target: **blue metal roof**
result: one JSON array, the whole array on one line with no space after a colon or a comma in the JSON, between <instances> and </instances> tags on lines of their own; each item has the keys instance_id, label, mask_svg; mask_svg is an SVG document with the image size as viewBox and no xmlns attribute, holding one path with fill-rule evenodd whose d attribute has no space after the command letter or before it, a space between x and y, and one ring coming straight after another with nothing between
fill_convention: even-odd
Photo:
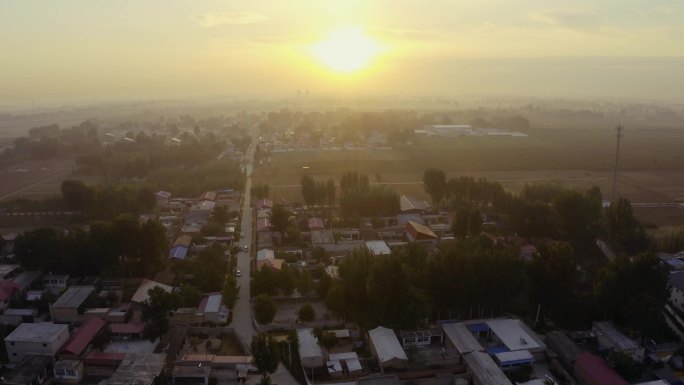
<instances>
[{"instance_id":1,"label":"blue metal roof","mask_svg":"<svg viewBox=\"0 0 684 385\"><path fill-rule=\"evenodd\" d=\"M491 347L487 348L487 352L491 355L493 355L497 353L507 352L510 351L506 346L498 346L494 347Z\"/></svg>"},{"instance_id":2,"label":"blue metal roof","mask_svg":"<svg viewBox=\"0 0 684 385\"><path fill-rule=\"evenodd\" d=\"M183 260L187 257L188 247L182 245L178 245L173 247L170 250L169 257Z\"/></svg>"},{"instance_id":3,"label":"blue metal roof","mask_svg":"<svg viewBox=\"0 0 684 385\"><path fill-rule=\"evenodd\" d=\"M474 333L477 332L485 332L489 330L489 326L485 323L476 323L478 324L474 324L468 325L468 329L472 332Z\"/></svg>"}]
</instances>

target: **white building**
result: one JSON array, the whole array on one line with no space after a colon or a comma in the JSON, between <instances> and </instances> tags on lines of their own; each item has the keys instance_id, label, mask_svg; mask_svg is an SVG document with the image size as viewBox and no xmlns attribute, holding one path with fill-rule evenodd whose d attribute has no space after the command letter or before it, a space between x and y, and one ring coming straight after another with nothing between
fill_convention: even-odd
<instances>
[{"instance_id":1,"label":"white building","mask_svg":"<svg viewBox=\"0 0 684 385\"><path fill-rule=\"evenodd\" d=\"M366 247L372 255L376 256L381 255L387 255L391 254L391 250L385 241L381 240L374 240L372 241L366 241Z\"/></svg>"},{"instance_id":2,"label":"white building","mask_svg":"<svg viewBox=\"0 0 684 385\"><path fill-rule=\"evenodd\" d=\"M323 353L318 343L318 339L314 335L312 328L304 328L302 329L297 329L298 341L299 346L298 346L301 364L305 368L311 368L322 367L324 362Z\"/></svg>"},{"instance_id":3,"label":"white building","mask_svg":"<svg viewBox=\"0 0 684 385\"><path fill-rule=\"evenodd\" d=\"M684 272L674 272L669 275L670 291L669 303L676 308L684 313Z\"/></svg>"},{"instance_id":4,"label":"white building","mask_svg":"<svg viewBox=\"0 0 684 385\"><path fill-rule=\"evenodd\" d=\"M204 321L209 321L213 322L218 323L226 322L228 317L228 310L226 306L222 303L222 293L215 293L207 295L203 298L199 306L198 310L202 313Z\"/></svg>"},{"instance_id":5,"label":"white building","mask_svg":"<svg viewBox=\"0 0 684 385\"><path fill-rule=\"evenodd\" d=\"M44 323L22 323L11 333L4 339L6 348L10 362L16 363L21 361L28 355L48 356L53 357L67 340L69 336L68 326L64 324L56 324L49 322Z\"/></svg>"},{"instance_id":6,"label":"white building","mask_svg":"<svg viewBox=\"0 0 684 385\"><path fill-rule=\"evenodd\" d=\"M408 363L408 358L393 330L379 326L377 328L369 331L370 347L373 354L377 359L383 372L385 368L404 368Z\"/></svg>"}]
</instances>

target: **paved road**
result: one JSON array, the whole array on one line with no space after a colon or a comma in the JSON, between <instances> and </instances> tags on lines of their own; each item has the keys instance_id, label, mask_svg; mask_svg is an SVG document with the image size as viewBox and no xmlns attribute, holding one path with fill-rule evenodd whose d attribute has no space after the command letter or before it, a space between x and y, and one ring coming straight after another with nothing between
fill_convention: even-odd
<instances>
[{"instance_id":1,"label":"paved road","mask_svg":"<svg viewBox=\"0 0 684 385\"><path fill-rule=\"evenodd\" d=\"M252 322L252 313L250 299L250 277L251 261L250 252L253 244L252 239L252 220L253 216L250 204L251 175L253 170L253 166L254 156L258 134L254 133L252 137L252 144L248 153L250 158L247 160L246 171L247 175L243 203L241 230L242 238L240 239L239 246L241 250L238 254L237 268L241 271L241 277L236 278L240 287L239 297L233 310L233 319L231 325L237 334L249 345L256 332ZM275 373L271 375L272 383L279 385L300 385L291 375L287 369L280 363ZM260 380L260 376L254 375L247 378L247 384L257 384ZM246 245L250 249L247 252L242 249Z\"/></svg>"}]
</instances>

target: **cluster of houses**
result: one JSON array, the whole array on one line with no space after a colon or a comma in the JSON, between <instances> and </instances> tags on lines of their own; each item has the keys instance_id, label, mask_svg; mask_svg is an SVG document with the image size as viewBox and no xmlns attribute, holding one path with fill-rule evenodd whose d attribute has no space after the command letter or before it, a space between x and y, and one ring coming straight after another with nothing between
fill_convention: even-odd
<instances>
[{"instance_id":1,"label":"cluster of houses","mask_svg":"<svg viewBox=\"0 0 684 385\"><path fill-rule=\"evenodd\" d=\"M641 363L647 355L659 360L667 356L665 347L652 346L646 349L620 332L610 321L595 322L591 330L572 332L552 331L541 337L520 320L513 317L462 321L443 321L435 328L413 331L396 331L380 326L368 331L365 336L351 335L347 329L329 331L347 338L346 350L327 351L319 342L312 328L297 329L299 354L303 370L309 381L319 383L330 383L336 380L366 384L378 382L400 384L402 380L431 377L444 384L503 385L536 385L559 384L594 385L628 385L629 383L615 371L604 357L613 352L620 352ZM683 383L674 372L663 367L653 370L653 379L639 385L675 385ZM521 370L526 371L531 379L513 383L507 373ZM353 348L366 343L372 357L360 357Z\"/></svg>"},{"instance_id":2,"label":"cluster of houses","mask_svg":"<svg viewBox=\"0 0 684 385\"><path fill-rule=\"evenodd\" d=\"M167 230L167 237L173 241L169 251L169 257L173 259L182 260L193 254L199 253L205 245L193 245L193 236L200 234L205 226L210 222L211 215L215 208L220 207L225 208L226 212L231 213L240 212L241 191L231 189L205 192L198 198L172 198L170 193L163 191L156 192L157 205L161 211L158 218ZM229 245L234 241L237 225L236 219L227 223L219 230L218 234L204 237L208 242L221 242Z\"/></svg>"},{"instance_id":3,"label":"cluster of houses","mask_svg":"<svg viewBox=\"0 0 684 385\"><path fill-rule=\"evenodd\" d=\"M355 140L346 139L323 133L324 134L314 136L307 132L296 134L291 130L280 133L265 134L261 136L258 144L262 150L275 153L283 152L306 151L325 151L358 150L370 149L379 150L388 150L392 148L389 142L387 134L376 130L371 131L364 139L358 138Z\"/></svg>"},{"instance_id":4,"label":"cluster of houses","mask_svg":"<svg viewBox=\"0 0 684 385\"><path fill-rule=\"evenodd\" d=\"M270 220L274 202L268 199L261 199L256 202L257 267L266 266L279 269L284 261L275 258L277 254L284 253L297 254L303 257L308 256L314 248L322 248L330 256L343 256L357 249L366 249L374 255L389 255L391 250L406 245L409 240L433 250L440 240L453 239L451 224L454 216L450 213L434 213L429 202L406 196L400 197L401 212L396 216L367 219L357 227L331 227L326 220L316 217L305 218L305 230L301 234L311 247L305 248L281 245L282 235L274 231ZM295 210L296 208L292 202L280 202L286 209Z\"/></svg>"},{"instance_id":5,"label":"cluster of houses","mask_svg":"<svg viewBox=\"0 0 684 385\"><path fill-rule=\"evenodd\" d=\"M1 322L15 327L4 339L9 371L4 376L4 382L14 384L41 384L48 378L63 383L78 383L88 374L104 379L104 383L137 382L149 384L161 373L165 365L166 354L154 354L156 344L143 339L143 325L141 321L141 303L148 298L147 288L157 286L169 291L171 287L145 280L136 291L129 302L113 303L111 307L98 307L111 292L121 292L121 280L105 281L93 276L76 280L64 275L44 274L33 271L23 271L19 265L0 264L4 298ZM38 305L44 295L51 295L58 298L50 305L48 313L42 313ZM140 362L140 369L133 373L125 371L130 362Z\"/></svg>"},{"instance_id":6,"label":"cluster of houses","mask_svg":"<svg viewBox=\"0 0 684 385\"><path fill-rule=\"evenodd\" d=\"M434 136L439 137L500 137L523 138L528 138L527 134L521 132L511 131L507 131L495 128L475 128L470 125L450 125L427 125L420 129L415 129L413 134L420 135L424 135L430 137Z\"/></svg>"},{"instance_id":7,"label":"cluster of houses","mask_svg":"<svg viewBox=\"0 0 684 385\"><path fill-rule=\"evenodd\" d=\"M142 321L142 304L149 299L149 291L155 287L171 293L174 287L147 279L126 281L137 285L135 292L125 301L118 301L123 295L123 283L120 278L108 280L98 277L72 278L66 275L46 274L36 271L25 271L18 264L0 264L0 322L14 329L4 339L7 363L1 382L11 384L42 384L49 380L70 384L78 383L87 377L102 380L101 385L150 384L166 369L167 354L160 352L159 340L151 341L144 338L144 325ZM198 307L178 309L170 321L177 324L190 325L204 322L225 323L229 315L220 293L204 294ZM51 304L44 299L45 295L57 299ZM234 367L239 360L232 360L230 364Z\"/></svg>"}]
</instances>

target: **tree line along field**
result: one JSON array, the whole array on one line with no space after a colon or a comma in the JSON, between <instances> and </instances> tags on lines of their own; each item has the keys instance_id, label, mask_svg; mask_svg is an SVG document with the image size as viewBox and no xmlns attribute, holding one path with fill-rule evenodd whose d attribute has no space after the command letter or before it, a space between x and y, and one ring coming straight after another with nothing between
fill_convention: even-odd
<instances>
[{"instance_id":1,"label":"tree line along field","mask_svg":"<svg viewBox=\"0 0 684 385\"><path fill-rule=\"evenodd\" d=\"M615 130L532 130L526 139L502 137L413 138L414 145L396 147L390 150L349 150L270 153L270 162L265 159L257 165L253 175L255 183L269 183L272 198L284 197L301 201L299 182L303 175L309 175L316 179L339 178L344 172L353 171L367 174L371 182L386 184L400 193L427 199L422 184L422 172L431 166L443 169L450 176L465 175L497 180L508 190L518 192L526 183L555 183L567 188L585 189L597 185L607 199L611 195L615 149ZM684 154L680 151L684 146L684 130L627 130L622 137L618 194L635 202L663 202L684 201ZM662 214L649 216L648 210L640 210L638 214L648 216L648 221L658 224ZM671 218L664 226L673 224Z\"/></svg>"}]
</instances>

